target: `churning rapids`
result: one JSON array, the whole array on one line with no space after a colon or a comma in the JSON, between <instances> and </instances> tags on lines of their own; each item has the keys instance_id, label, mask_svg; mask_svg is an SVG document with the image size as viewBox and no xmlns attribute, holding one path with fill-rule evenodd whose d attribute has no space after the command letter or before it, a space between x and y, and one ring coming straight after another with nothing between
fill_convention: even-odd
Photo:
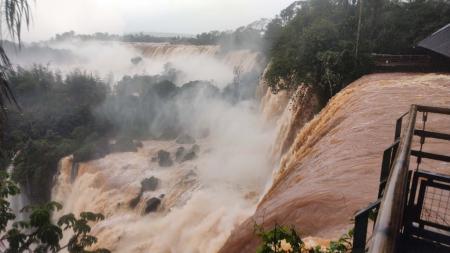
<instances>
[{"instance_id":1,"label":"churning rapids","mask_svg":"<svg viewBox=\"0 0 450 253\"><path fill-rule=\"evenodd\" d=\"M62 203L64 208L56 216L69 212L77 214L83 211L101 212L107 219L93 226L93 233L99 240L98 246L107 248L115 252L217 252L235 228L253 213L259 200L271 182L272 172L276 163L270 154L276 131L272 122L262 117L256 97L232 103L200 94L188 104L177 104L176 108L188 108L195 112L184 117L183 126L194 132L200 132L207 128L208 135L195 137L196 159L181 162L175 161L175 153L182 147L188 150L193 148L193 144L180 144L175 141L144 140L137 152L114 153L100 159L80 164L73 164L71 156L61 159L52 192L52 200ZM37 62L66 73L75 68L95 73L102 78L109 78L112 84L125 75L145 74L152 75L161 73L167 63L182 73L175 81L177 85L196 80L208 80L221 90L233 81L236 66L242 74L255 73L259 78L265 66L264 59L257 53L245 50L239 50L222 53L218 47L158 44L136 44L88 42L71 42L50 45L58 50L68 50L71 57L63 60L50 56L28 59L25 54L13 54L13 60L24 67ZM172 166L162 167L154 159L160 150L168 151L174 162ZM152 177L158 179L157 188L141 193L141 182ZM152 207L152 211L148 212L149 203L156 200L158 204ZM138 64L134 64L129 60L138 57L142 58ZM256 94L257 78L255 83L249 84ZM138 196L137 202L130 208L130 202Z\"/></svg>"},{"instance_id":2,"label":"churning rapids","mask_svg":"<svg viewBox=\"0 0 450 253\"><path fill-rule=\"evenodd\" d=\"M195 144L180 144L175 141L144 140L137 152L112 153L100 159L74 165L71 155L60 161L52 192L52 199L64 205L60 213L90 211L103 213L107 219L93 226L93 234L99 238L99 247L106 247L115 252L195 253L232 252L254 252L258 242L253 230L254 221L268 228L276 223L296 226L303 236L317 236L330 239L336 239L350 228L353 214L372 200L376 193L380 158L383 150L391 141L386 134L392 132L394 120L405 111L411 103L424 103L433 95L433 105L449 105L448 75L398 74L368 75L350 85L334 97L321 112L319 99L310 87L302 85L294 92L281 92L275 95L268 90L264 80L245 83L256 96L232 103L200 94L188 103L179 100L173 108L181 113L192 112L182 118L182 126L194 133L209 132L195 135ZM233 72L238 66L242 73L253 73L260 77L265 67L264 59L257 53L244 50L222 53L218 47L157 44L136 44L85 42L73 42L51 45L56 49L71 51L71 57L62 59L54 56L28 59L22 55L14 55L12 60L24 66L34 63L50 63L50 67L66 73L75 68L97 73L101 77L110 79L112 85L124 75L147 74L152 75L161 73L167 63L183 73L174 80L176 85L197 80L208 80L221 90L233 81ZM176 161L170 166L162 166L154 159L161 149L167 151L174 160L179 149L195 150L195 158L182 162ZM157 179L149 191L143 191L141 181L152 178ZM129 59L143 57L139 64L132 64Z\"/></svg>"}]
</instances>

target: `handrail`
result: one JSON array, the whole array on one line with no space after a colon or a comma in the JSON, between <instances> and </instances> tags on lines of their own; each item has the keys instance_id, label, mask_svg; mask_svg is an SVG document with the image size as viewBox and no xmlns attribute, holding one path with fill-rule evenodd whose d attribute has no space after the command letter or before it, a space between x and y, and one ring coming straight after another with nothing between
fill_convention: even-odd
<instances>
[{"instance_id":1,"label":"handrail","mask_svg":"<svg viewBox=\"0 0 450 253\"><path fill-rule=\"evenodd\" d=\"M416 105L417 111L421 112L425 112L434 113L450 115L450 108L435 107L431 106Z\"/></svg>"},{"instance_id":2,"label":"handrail","mask_svg":"<svg viewBox=\"0 0 450 253\"><path fill-rule=\"evenodd\" d=\"M394 253L396 248L396 244L402 224L407 192L407 175L409 167L409 159L411 151L411 144L414 132L418 107L416 105L412 105L409 112L409 121L407 127L401 137L399 147L387 183L383 196L374 231L372 244L369 250L369 253ZM420 109L430 109L421 107Z\"/></svg>"}]
</instances>

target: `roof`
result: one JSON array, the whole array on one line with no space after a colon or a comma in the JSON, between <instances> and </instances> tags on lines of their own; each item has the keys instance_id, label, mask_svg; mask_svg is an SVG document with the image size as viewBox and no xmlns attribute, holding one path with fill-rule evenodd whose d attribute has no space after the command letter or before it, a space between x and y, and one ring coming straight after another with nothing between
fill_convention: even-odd
<instances>
[{"instance_id":1,"label":"roof","mask_svg":"<svg viewBox=\"0 0 450 253\"><path fill-rule=\"evenodd\" d=\"M448 57L450 57L450 24L447 24L447 25L438 30L423 40L418 43L418 46L430 50Z\"/></svg>"}]
</instances>

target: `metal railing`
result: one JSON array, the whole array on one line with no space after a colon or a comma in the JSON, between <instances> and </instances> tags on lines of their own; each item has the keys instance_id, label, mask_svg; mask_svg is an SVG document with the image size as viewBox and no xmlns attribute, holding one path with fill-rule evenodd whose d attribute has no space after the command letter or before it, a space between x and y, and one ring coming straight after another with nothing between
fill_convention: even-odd
<instances>
[{"instance_id":1,"label":"metal railing","mask_svg":"<svg viewBox=\"0 0 450 253\"><path fill-rule=\"evenodd\" d=\"M416 105L412 105L408 113L401 116L396 123L394 142L389 148L384 151L378 195L378 200L356 214L354 231L353 252L358 253L366 252L368 223L371 218L375 224L368 249L369 253L377 253L381 252L390 253L396 252L400 248L406 248L400 243L407 238L418 238L428 240L435 244L450 246L450 225L446 224L450 221L450 177L418 170L423 158L427 159L450 162L449 156L424 152L422 148L426 138L431 138L450 141L450 134L426 131L425 127L429 113L450 115L450 109ZM420 137L420 150L412 150L412 141L414 136ZM417 166L416 171L411 171L409 167L411 155L417 157ZM423 114L422 121L424 126L421 130L416 128L416 119L419 112ZM408 114L408 125L403 128L403 121ZM424 214L428 209L428 215Z\"/></svg>"}]
</instances>

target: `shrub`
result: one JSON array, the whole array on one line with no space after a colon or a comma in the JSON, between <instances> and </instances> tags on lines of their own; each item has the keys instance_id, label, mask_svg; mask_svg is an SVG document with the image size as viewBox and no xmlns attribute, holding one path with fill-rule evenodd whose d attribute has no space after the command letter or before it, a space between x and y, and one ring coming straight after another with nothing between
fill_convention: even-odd
<instances>
[{"instance_id":1,"label":"shrub","mask_svg":"<svg viewBox=\"0 0 450 253\"><path fill-rule=\"evenodd\" d=\"M318 246L314 248L305 248L307 247L293 227L289 228L285 226L275 225L275 227L268 231L264 230L260 225L255 224L255 232L257 236L261 238L262 242L260 246L257 249L256 253L347 253L351 252L352 247L353 229L336 241L331 241L328 247L324 247Z\"/></svg>"}]
</instances>

